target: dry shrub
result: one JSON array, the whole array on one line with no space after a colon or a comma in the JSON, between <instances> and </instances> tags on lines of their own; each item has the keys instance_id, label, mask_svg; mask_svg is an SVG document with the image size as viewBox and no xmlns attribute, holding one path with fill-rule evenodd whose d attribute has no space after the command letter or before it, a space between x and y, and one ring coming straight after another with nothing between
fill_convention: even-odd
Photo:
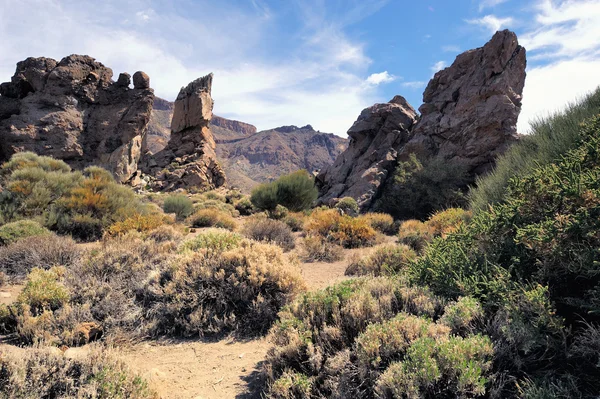
<instances>
[{"instance_id":1,"label":"dry shrub","mask_svg":"<svg viewBox=\"0 0 600 399\"><path fill-rule=\"evenodd\" d=\"M288 225L291 228L293 232L297 232L302 231L305 219L306 219L306 215L304 213L298 212L291 212L285 217L284 217L282 221Z\"/></svg>"},{"instance_id":2,"label":"dry shrub","mask_svg":"<svg viewBox=\"0 0 600 399\"><path fill-rule=\"evenodd\" d=\"M205 209L201 209L194 213L188 220L192 227L198 228L205 227L213 227L222 228L230 230L236 230L237 224L230 214L227 213L214 208L207 208Z\"/></svg>"},{"instance_id":3,"label":"dry shrub","mask_svg":"<svg viewBox=\"0 0 600 399\"><path fill-rule=\"evenodd\" d=\"M279 247L266 244L244 242L239 248L224 252L219 256L206 256L202 253L189 252L178 257L172 267L148 282L144 290L145 301L148 305L152 321L152 333L156 335L167 334L190 336L219 333L238 330L241 334L248 335L265 332L273 323L280 308L291 301L300 292L305 290L305 285L294 265L290 265Z\"/></svg>"},{"instance_id":4,"label":"dry shrub","mask_svg":"<svg viewBox=\"0 0 600 399\"><path fill-rule=\"evenodd\" d=\"M52 234L45 236L36 236L23 239L8 246L0 248L0 271L3 272L12 279L18 281L24 278L32 268L48 269L54 266L63 266L70 267L78 261L81 255L81 250L78 249L76 244L71 238L61 237Z\"/></svg>"},{"instance_id":5,"label":"dry shrub","mask_svg":"<svg viewBox=\"0 0 600 399\"><path fill-rule=\"evenodd\" d=\"M339 261L344 258L344 251L342 247L336 244L330 242L319 236L307 236L302 241L300 256L301 260L305 262L326 262L330 263Z\"/></svg>"},{"instance_id":6,"label":"dry shrub","mask_svg":"<svg viewBox=\"0 0 600 399\"><path fill-rule=\"evenodd\" d=\"M355 248L374 245L377 238L377 233L365 219L355 218L345 215L340 215L337 209L329 209L325 210L317 210L312 213L305 225L305 230L308 235L318 235L325 238L330 241L336 242L346 248Z\"/></svg>"},{"instance_id":7,"label":"dry shrub","mask_svg":"<svg viewBox=\"0 0 600 399\"><path fill-rule=\"evenodd\" d=\"M132 373L123 362L116 360L116 356L97 347L93 347L88 356L75 359L66 358L57 348L31 348L0 354L0 397L7 398L117 398L127 399L153 399L159 397L149 389L147 382L137 375Z\"/></svg>"},{"instance_id":8,"label":"dry shrub","mask_svg":"<svg viewBox=\"0 0 600 399\"><path fill-rule=\"evenodd\" d=\"M286 252L295 248L295 238L291 229L287 224L281 221L277 220L258 218L251 218L245 222L243 230L244 235L249 238L257 241L261 241L281 246Z\"/></svg>"},{"instance_id":9,"label":"dry shrub","mask_svg":"<svg viewBox=\"0 0 600 399\"><path fill-rule=\"evenodd\" d=\"M147 237L153 240L158 243L170 242L178 242L182 240L183 234L179 230L172 226L168 225L161 225L147 233Z\"/></svg>"},{"instance_id":10,"label":"dry shrub","mask_svg":"<svg viewBox=\"0 0 600 399\"><path fill-rule=\"evenodd\" d=\"M414 250L405 245L382 245L374 249L369 255L360 257L355 257L348 266L345 272L346 275L371 275L375 276L396 274L402 271L408 263L415 259L417 255Z\"/></svg>"},{"instance_id":11,"label":"dry shrub","mask_svg":"<svg viewBox=\"0 0 600 399\"><path fill-rule=\"evenodd\" d=\"M8 278L4 272L0 271L0 288L5 284L8 282Z\"/></svg>"},{"instance_id":12,"label":"dry shrub","mask_svg":"<svg viewBox=\"0 0 600 399\"><path fill-rule=\"evenodd\" d=\"M395 232L395 225L393 217L391 215L383 213L367 213L358 217L364 220L372 227L379 232L385 234L389 234L393 235Z\"/></svg>"},{"instance_id":13,"label":"dry shrub","mask_svg":"<svg viewBox=\"0 0 600 399\"><path fill-rule=\"evenodd\" d=\"M346 214L350 216L357 216L360 210L357 202L354 198L350 197L343 197L335 204L335 208Z\"/></svg>"},{"instance_id":14,"label":"dry shrub","mask_svg":"<svg viewBox=\"0 0 600 399\"><path fill-rule=\"evenodd\" d=\"M158 228L167 222L166 218L160 214L148 214L144 215L140 214L135 214L122 221L117 222L109 227L107 231L108 235L113 237L117 236L121 236L130 232L135 231L142 233L147 233Z\"/></svg>"},{"instance_id":15,"label":"dry shrub","mask_svg":"<svg viewBox=\"0 0 600 399\"><path fill-rule=\"evenodd\" d=\"M400 225L398 236L400 242L412 248L417 252L421 252L425 247L433 238L433 233L428 225L418 220L407 220Z\"/></svg>"}]
</instances>

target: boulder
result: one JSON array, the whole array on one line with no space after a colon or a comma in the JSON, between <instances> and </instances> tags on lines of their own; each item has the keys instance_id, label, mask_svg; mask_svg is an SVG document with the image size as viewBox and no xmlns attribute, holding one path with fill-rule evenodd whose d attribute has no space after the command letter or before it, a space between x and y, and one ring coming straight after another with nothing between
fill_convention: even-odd
<instances>
[{"instance_id":1,"label":"boulder","mask_svg":"<svg viewBox=\"0 0 600 399\"><path fill-rule=\"evenodd\" d=\"M48 58L29 58L17 64L16 72L11 81L0 85L0 161L5 161L16 152L29 151L63 160L73 167L80 169L90 165L99 165L111 171L119 182L126 182L137 169L137 165L141 155L141 145L148 126L154 95L149 87L130 90L124 83L126 74L121 74L120 83L112 81L113 71L86 55L71 55L58 62Z\"/></svg>"},{"instance_id":2,"label":"boulder","mask_svg":"<svg viewBox=\"0 0 600 399\"><path fill-rule=\"evenodd\" d=\"M150 88L150 80L149 76L145 73L141 71L138 71L134 73L133 78L134 88L137 89L141 90Z\"/></svg>"}]
</instances>

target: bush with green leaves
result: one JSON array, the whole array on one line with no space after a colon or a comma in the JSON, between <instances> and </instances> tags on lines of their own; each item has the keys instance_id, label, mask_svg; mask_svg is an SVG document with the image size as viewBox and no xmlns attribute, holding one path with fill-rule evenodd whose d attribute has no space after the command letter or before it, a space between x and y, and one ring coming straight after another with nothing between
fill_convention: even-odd
<instances>
[{"instance_id":1,"label":"bush with green leaves","mask_svg":"<svg viewBox=\"0 0 600 399\"><path fill-rule=\"evenodd\" d=\"M6 222L24 218L38 218L43 221L44 226L60 234L71 234L74 238L84 241L100 239L106 228L119 221L136 214L146 214L149 210L130 188L117 183L109 172L101 168L93 166L87 168L82 172L73 172L67 164L58 160L25 152L16 154L0 168L0 183L4 189L0 195L0 210Z\"/></svg>"},{"instance_id":2,"label":"bush with green leaves","mask_svg":"<svg viewBox=\"0 0 600 399\"><path fill-rule=\"evenodd\" d=\"M423 220L436 211L454 206L461 206L467 203L464 193L468 183L467 169L464 165L457 161L448 160L438 157L422 160L418 159L415 154L411 154L409 161L400 161L392 177L383 189L382 195L375 204L375 209L379 212L390 214L395 218L403 220L410 219L416 219Z\"/></svg>"},{"instance_id":3,"label":"bush with green leaves","mask_svg":"<svg viewBox=\"0 0 600 399\"><path fill-rule=\"evenodd\" d=\"M266 211L274 211L277 205L283 206L291 211L296 212L308 209L317 198L318 192L314 184L314 179L304 169L287 175L282 176L274 182L263 184L259 186L252 191L251 200L253 205L259 209Z\"/></svg>"},{"instance_id":4,"label":"bush with green leaves","mask_svg":"<svg viewBox=\"0 0 600 399\"><path fill-rule=\"evenodd\" d=\"M426 284L437 294L451 299L466 295L480 299L487 319L491 321L490 334L494 341L499 372L526 380L538 381L545 379L560 381L573 377L578 380L578 395L597 395L600 390L599 369L582 367L585 361L572 345L586 332L586 325L596 326L600 319L600 259L598 251L600 244L600 139L600 117L595 117L580 127L577 145L556 162L541 166L525 175L512 179L502 202L476 214L471 222L460 227L457 232L435 240L408 270L414 284ZM506 395L515 393L507 387Z\"/></svg>"},{"instance_id":5,"label":"bush with green leaves","mask_svg":"<svg viewBox=\"0 0 600 399\"><path fill-rule=\"evenodd\" d=\"M496 160L496 166L492 172L477 178L475 187L469 194L471 208L475 211L487 210L490 205L502 202L506 199L509 182L514 177L522 177L541 166L549 164L555 161L568 151L577 147L582 139L580 124L585 120L598 114L600 107L600 87L579 100L568 105L563 111L557 112L549 116L539 118L531 122L531 131L520 138L519 142L510 147L507 151Z\"/></svg>"},{"instance_id":6,"label":"bush with green leaves","mask_svg":"<svg viewBox=\"0 0 600 399\"><path fill-rule=\"evenodd\" d=\"M168 214L172 213L176 214L177 220L183 220L192 214L194 210L193 202L185 195L172 195L164 199L163 207L163 211Z\"/></svg>"},{"instance_id":7,"label":"bush with green leaves","mask_svg":"<svg viewBox=\"0 0 600 399\"><path fill-rule=\"evenodd\" d=\"M49 235L50 231L35 221L31 220L20 220L0 226L0 246L4 245L5 246L13 243L21 239L34 236L40 236Z\"/></svg>"},{"instance_id":8,"label":"bush with green leaves","mask_svg":"<svg viewBox=\"0 0 600 399\"><path fill-rule=\"evenodd\" d=\"M350 216L357 216L360 210L358 204L354 198L350 197L343 197L335 204L335 208Z\"/></svg>"},{"instance_id":9,"label":"bush with green leaves","mask_svg":"<svg viewBox=\"0 0 600 399\"><path fill-rule=\"evenodd\" d=\"M471 332L476 330L478 303L470 297L444 307L443 301L424 288L408 288L398 279L380 278L347 281L321 291L304 294L280 313L280 319L271 330L271 338L274 345L268 353L265 367L269 382L268 397L291 398L301 393L305 398L335 397L339 398L408 397L482 397L493 376L492 369L494 349L491 339L484 335Z\"/></svg>"}]
</instances>

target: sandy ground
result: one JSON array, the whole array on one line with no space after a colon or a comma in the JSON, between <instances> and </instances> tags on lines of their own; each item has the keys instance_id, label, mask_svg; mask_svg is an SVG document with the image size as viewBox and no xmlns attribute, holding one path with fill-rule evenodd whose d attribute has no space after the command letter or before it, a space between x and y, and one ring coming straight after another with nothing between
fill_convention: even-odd
<instances>
[{"instance_id":1,"label":"sandy ground","mask_svg":"<svg viewBox=\"0 0 600 399\"><path fill-rule=\"evenodd\" d=\"M5 305L9 305L13 303L17 298L19 294L24 286L22 285L6 285L0 287L0 305L4 304Z\"/></svg>"}]
</instances>

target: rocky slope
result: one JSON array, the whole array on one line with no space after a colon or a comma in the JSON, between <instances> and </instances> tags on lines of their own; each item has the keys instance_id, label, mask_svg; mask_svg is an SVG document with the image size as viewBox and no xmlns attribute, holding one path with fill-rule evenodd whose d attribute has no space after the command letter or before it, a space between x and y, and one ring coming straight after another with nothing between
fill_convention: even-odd
<instances>
[{"instance_id":1,"label":"rocky slope","mask_svg":"<svg viewBox=\"0 0 600 399\"><path fill-rule=\"evenodd\" d=\"M458 56L451 66L435 74L424 92L424 103L419 109L421 115L418 121L413 108L399 95L387 104L377 104L364 110L349 131L351 139L348 149L336 161L317 176L317 183L320 188L320 203L329 203L341 197L350 196L356 198L363 210L369 210L391 183L390 177L399 161L407 161L414 153L421 162L434 158L463 167L467 174L466 184L473 183L476 176L487 171L493 166L495 157L517 140L516 123L521 107L521 98L524 85L526 61L524 48L519 45L515 33L506 30L497 33L483 47L468 51Z\"/></svg>"},{"instance_id":2,"label":"rocky slope","mask_svg":"<svg viewBox=\"0 0 600 399\"><path fill-rule=\"evenodd\" d=\"M30 151L64 160L75 168L82 168L88 165L100 165L111 171L120 182L127 181L136 170L154 99L148 76L142 72L136 72L133 77L134 88L130 88L131 76L126 73L120 74L116 82L112 81L113 71L89 56L71 55L58 62L49 58L29 58L18 63L11 81L0 84L0 161L5 161L15 152Z\"/></svg>"},{"instance_id":3,"label":"rocky slope","mask_svg":"<svg viewBox=\"0 0 600 399\"><path fill-rule=\"evenodd\" d=\"M223 165L231 185L239 188L243 191L248 192L255 186L260 183L273 180L282 175L304 168L310 172L317 171L331 164L346 148L348 140L332 134L317 132L309 125L303 127L288 126L259 132L246 137L235 139L229 139L217 138L217 154Z\"/></svg>"},{"instance_id":4,"label":"rocky slope","mask_svg":"<svg viewBox=\"0 0 600 399\"><path fill-rule=\"evenodd\" d=\"M346 148L348 140L335 135L316 131L309 125L303 127L285 126L269 130L258 132L255 126L242 122L214 116L209 125L216 143L216 154L224 170L230 185L247 192L260 183L270 181L284 174L301 169L312 171L319 170L333 163L337 156ZM173 110L172 102L157 98L150 122L147 138L148 148L153 152L159 151L165 146L170 134L170 120Z\"/></svg>"},{"instance_id":5,"label":"rocky slope","mask_svg":"<svg viewBox=\"0 0 600 399\"><path fill-rule=\"evenodd\" d=\"M171 191L181 188L200 191L212 189L225 185L226 177L216 157L215 150L216 145L209 125L212 118L213 101L211 95L213 75L209 74L192 82L181 89L173 106L173 114L170 128L171 132L167 146L156 153L152 153L146 146L144 150L144 155L140 164L142 173L138 173L131 184L149 186L154 190Z\"/></svg>"}]
</instances>

